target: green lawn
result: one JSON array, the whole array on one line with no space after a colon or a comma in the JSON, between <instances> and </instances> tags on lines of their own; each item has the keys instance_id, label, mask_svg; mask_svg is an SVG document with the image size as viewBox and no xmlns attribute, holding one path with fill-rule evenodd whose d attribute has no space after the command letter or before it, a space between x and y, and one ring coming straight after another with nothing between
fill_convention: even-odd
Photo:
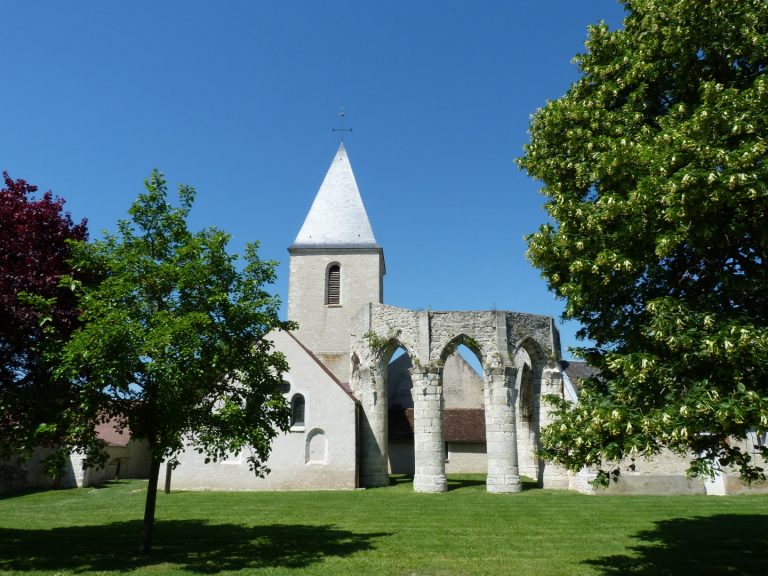
<instances>
[{"instance_id":1,"label":"green lawn","mask_svg":"<svg viewBox=\"0 0 768 576\"><path fill-rule=\"evenodd\" d=\"M84 573L175 574L339 574L372 575L534 574L755 575L768 575L768 496L682 497L585 496L567 492L528 489L517 495L487 495L480 477L452 478L448 494L414 494L409 480L397 478L391 487L347 492L234 493L176 492L158 497L155 551L149 561L136 556L146 483L139 481L113 482L104 487L37 493L0 499L0 574L80 574Z\"/></svg>"}]
</instances>

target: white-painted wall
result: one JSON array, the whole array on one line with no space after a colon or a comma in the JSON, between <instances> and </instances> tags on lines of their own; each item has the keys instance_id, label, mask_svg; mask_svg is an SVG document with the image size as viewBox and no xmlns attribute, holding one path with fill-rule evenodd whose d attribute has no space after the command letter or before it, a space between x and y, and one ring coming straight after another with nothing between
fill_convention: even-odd
<instances>
[{"instance_id":1,"label":"white-painted wall","mask_svg":"<svg viewBox=\"0 0 768 576\"><path fill-rule=\"evenodd\" d=\"M291 388L286 395L288 402L298 392L305 397L305 425L280 435L275 439L267 465L272 471L264 478L259 478L249 470L245 453L222 462L204 464L205 457L188 448L179 458L180 465L171 473L171 489L200 490L297 490L352 489L356 487L356 448L355 443L356 403L290 334L280 332L269 335L275 343L275 348L286 356L290 369L286 376ZM166 469L164 465L161 471L160 486L164 485Z\"/></svg>"},{"instance_id":2,"label":"white-painted wall","mask_svg":"<svg viewBox=\"0 0 768 576\"><path fill-rule=\"evenodd\" d=\"M119 469L119 478L124 479L130 478L145 479L149 477L150 463L150 455L147 442L130 440L126 446L107 446L108 459L106 465L101 469L91 468L80 472L76 470L77 466L82 467L82 459L75 455L71 457L72 465L77 487L100 485L106 481L118 478L118 461L120 462Z\"/></svg>"}]
</instances>

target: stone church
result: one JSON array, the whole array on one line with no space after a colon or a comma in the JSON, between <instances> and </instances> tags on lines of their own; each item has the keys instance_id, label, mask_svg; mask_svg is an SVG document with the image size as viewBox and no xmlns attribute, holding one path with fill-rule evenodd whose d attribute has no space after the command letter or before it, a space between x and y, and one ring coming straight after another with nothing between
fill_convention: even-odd
<instances>
[{"instance_id":1,"label":"stone church","mask_svg":"<svg viewBox=\"0 0 768 576\"><path fill-rule=\"evenodd\" d=\"M384 305L385 252L375 239L345 147L341 143L294 243L288 249L290 256L288 319L299 323L296 332L271 334L276 349L284 353L290 367L284 388L292 413L290 430L274 442L267 478L255 478L243 456L208 465L193 450L184 454L171 474L171 486L181 489L347 489L388 484L388 473L413 474L416 491L437 492L447 490L446 472L487 472L489 492L519 492L521 474L546 486L568 487L568 475L534 457L538 432L543 416L538 399L542 393L563 394L566 387L575 395L560 362L559 335L550 317L499 311L469 312L412 311ZM457 351L460 347L477 357L481 374Z\"/></svg>"},{"instance_id":2,"label":"stone church","mask_svg":"<svg viewBox=\"0 0 768 576\"><path fill-rule=\"evenodd\" d=\"M578 379L586 374L584 364L561 361L559 334L551 317L504 311L412 311L383 304L385 267L384 250L375 239L345 147L341 143L302 226L288 251L290 256L288 319L298 322L298 331L270 334L276 349L284 354L291 369L285 376L285 394L291 408L291 429L274 441L266 478L254 477L243 455L205 465L204 457L191 450L179 456L180 466L160 474L175 489L250 490L347 489L388 485L390 473L412 474L415 492L441 492L447 490L446 473L485 473L488 492L510 493L522 490L521 475L545 487L592 492L588 470L575 476L536 457L540 428L548 422L548 410L541 396L553 393L577 402ZM725 475L709 483L685 478L686 459L664 453L635 472L627 472L610 491L629 493L698 493L723 494L740 490ZM459 353L460 349L476 357L477 370Z\"/></svg>"}]
</instances>

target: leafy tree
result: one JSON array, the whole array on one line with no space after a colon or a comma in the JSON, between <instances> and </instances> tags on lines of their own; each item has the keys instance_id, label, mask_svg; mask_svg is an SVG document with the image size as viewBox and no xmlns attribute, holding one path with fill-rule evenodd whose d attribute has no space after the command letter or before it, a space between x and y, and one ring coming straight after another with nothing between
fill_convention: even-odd
<instances>
[{"instance_id":1,"label":"leafy tree","mask_svg":"<svg viewBox=\"0 0 768 576\"><path fill-rule=\"evenodd\" d=\"M656 454L663 447L691 455L690 475L711 474L714 466L737 467L744 481L764 477L762 467L735 442L752 430L764 434L768 427L768 138L768 2L761 0L626 0L623 29L610 31L604 23L590 27L585 52L576 58L581 76L559 100L549 102L532 117L530 142L518 164L542 183L552 221L528 237L530 259L566 304L564 316L582 322L581 334L596 344L579 352L602 371L602 377L587 384L577 406L557 402L554 423L543 431L544 455L572 469ZM602 470L598 480L607 481L608 474Z\"/></svg>"},{"instance_id":2,"label":"leafy tree","mask_svg":"<svg viewBox=\"0 0 768 576\"><path fill-rule=\"evenodd\" d=\"M66 379L54 378L52 367L46 360L46 352L71 333L77 324L76 302L71 292L58 286L61 277L72 272L67 260L71 256L67 240L85 240L87 236L86 220L76 225L64 210L64 201L48 192L35 199L37 187L3 173L4 185L0 190L0 458L29 457L35 448L44 447L53 450L48 458L49 472L60 471L64 457L76 446L96 454L95 434L92 426L83 426L84 414L78 409L77 392ZM36 304L45 303L43 309Z\"/></svg>"},{"instance_id":3,"label":"leafy tree","mask_svg":"<svg viewBox=\"0 0 768 576\"><path fill-rule=\"evenodd\" d=\"M106 235L103 240L77 246L72 263L78 271L103 270L103 281L90 288L68 278L78 294L83 325L74 332L61 357L61 374L78 381L84 410L95 404L103 414L118 420L120 428L129 426L132 438L147 441L151 455L151 470L146 503L141 552L150 553L160 461L166 459L172 463L187 443L214 461L247 450L252 470L260 476L268 472L264 465L273 437L288 426L288 411L280 389L286 361L265 336L269 331L291 327L278 319L279 299L263 290L275 277L275 263L259 260L256 244L247 245L243 270L236 268L237 256L226 253L229 236L213 228L194 233L188 230L187 219L195 194L191 187L179 187L180 206L175 208L168 204L166 181L156 170L145 182L146 192L141 194L129 210L130 220L119 221L118 233Z\"/></svg>"}]
</instances>

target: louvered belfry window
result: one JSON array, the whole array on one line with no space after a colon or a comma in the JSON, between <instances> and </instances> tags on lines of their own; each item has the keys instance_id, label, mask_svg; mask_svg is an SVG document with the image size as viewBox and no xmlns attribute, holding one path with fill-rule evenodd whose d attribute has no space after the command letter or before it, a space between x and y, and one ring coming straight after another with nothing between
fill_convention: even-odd
<instances>
[{"instance_id":1,"label":"louvered belfry window","mask_svg":"<svg viewBox=\"0 0 768 576\"><path fill-rule=\"evenodd\" d=\"M330 305L336 305L340 304L340 266L334 263L328 270L327 301L326 303Z\"/></svg>"}]
</instances>

